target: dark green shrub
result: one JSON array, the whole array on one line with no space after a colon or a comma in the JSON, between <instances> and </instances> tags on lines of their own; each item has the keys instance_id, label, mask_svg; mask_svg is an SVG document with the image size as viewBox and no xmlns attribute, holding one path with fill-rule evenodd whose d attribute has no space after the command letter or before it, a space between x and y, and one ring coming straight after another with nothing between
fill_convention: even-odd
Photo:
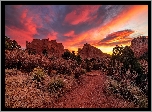
<instances>
[{"instance_id":1,"label":"dark green shrub","mask_svg":"<svg viewBox=\"0 0 152 112\"><path fill-rule=\"evenodd\" d=\"M80 65L82 63L82 59L79 54L78 56L77 54L76 59L77 63Z\"/></svg>"},{"instance_id":2,"label":"dark green shrub","mask_svg":"<svg viewBox=\"0 0 152 112\"><path fill-rule=\"evenodd\" d=\"M144 76L146 76L143 72L142 67L138 61L135 57L133 52L129 46L121 47L123 46L119 47L121 46L115 46L117 47L113 48L113 52L111 60L112 60L112 66L115 67L115 61L118 61L119 64L119 62L123 63L123 66L120 68L124 68L121 70L121 74L126 74L126 72L129 68L131 71L136 71L136 72L138 75L136 79L136 81L135 81L138 86L142 85L143 81L147 78ZM128 66L132 65L131 66L131 67Z\"/></svg>"},{"instance_id":3,"label":"dark green shrub","mask_svg":"<svg viewBox=\"0 0 152 112\"><path fill-rule=\"evenodd\" d=\"M72 54L70 51L66 51L66 53L65 51L63 55L62 53L62 58L68 60L70 59L74 61L75 59L79 65L80 65L82 61L82 57L81 59L80 55L76 55L74 50L73 52L72 50Z\"/></svg>"},{"instance_id":4,"label":"dark green shrub","mask_svg":"<svg viewBox=\"0 0 152 112\"><path fill-rule=\"evenodd\" d=\"M49 83L48 88L48 89L50 93L54 93L61 92L59 93L63 92L63 88L65 87L65 84L62 79L56 79L54 80L53 80Z\"/></svg>"},{"instance_id":5,"label":"dark green shrub","mask_svg":"<svg viewBox=\"0 0 152 112\"><path fill-rule=\"evenodd\" d=\"M63 55L62 53L62 58L67 60L71 58L71 52L67 51L66 52L65 51Z\"/></svg>"},{"instance_id":6,"label":"dark green shrub","mask_svg":"<svg viewBox=\"0 0 152 112\"><path fill-rule=\"evenodd\" d=\"M85 60L86 68L84 68L88 71L86 72L90 72L92 68L92 66L90 60L86 59Z\"/></svg>"}]
</instances>

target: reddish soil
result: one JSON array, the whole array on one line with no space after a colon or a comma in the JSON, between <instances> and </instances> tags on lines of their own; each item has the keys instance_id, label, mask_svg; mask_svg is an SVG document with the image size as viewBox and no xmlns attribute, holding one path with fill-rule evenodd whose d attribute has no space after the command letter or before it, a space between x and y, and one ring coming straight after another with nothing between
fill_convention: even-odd
<instances>
[{"instance_id":1,"label":"reddish soil","mask_svg":"<svg viewBox=\"0 0 152 112\"><path fill-rule=\"evenodd\" d=\"M108 96L103 92L104 83L106 79L106 75L102 74L98 71L93 71L88 74L88 73L82 77L82 82L78 87L67 93L57 101L56 102L53 107L56 108L133 108L134 106L134 104L127 101L121 98L116 98L113 94Z\"/></svg>"}]
</instances>

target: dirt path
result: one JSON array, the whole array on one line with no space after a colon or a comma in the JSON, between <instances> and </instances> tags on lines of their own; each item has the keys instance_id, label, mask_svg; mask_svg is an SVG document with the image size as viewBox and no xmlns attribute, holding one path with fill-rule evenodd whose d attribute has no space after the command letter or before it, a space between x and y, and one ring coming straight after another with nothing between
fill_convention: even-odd
<instances>
[{"instance_id":1,"label":"dirt path","mask_svg":"<svg viewBox=\"0 0 152 112\"><path fill-rule=\"evenodd\" d=\"M129 108L132 104L122 99L119 99L111 95L112 96L109 96L105 95L102 89L103 89L103 83L106 79L106 76L102 74L98 71L94 71L92 72L91 72L87 75L83 76L83 83L81 84L75 89L70 92L65 94L60 100L55 103L54 108Z\"/></svg>"}]
</instances>

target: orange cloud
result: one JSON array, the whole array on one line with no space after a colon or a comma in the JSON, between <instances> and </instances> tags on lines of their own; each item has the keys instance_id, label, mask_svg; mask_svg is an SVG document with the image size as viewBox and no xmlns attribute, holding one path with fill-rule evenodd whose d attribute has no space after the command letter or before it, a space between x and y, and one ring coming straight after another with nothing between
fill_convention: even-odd
<instances>
[{"instance_id":1,"label":"orange cloud","mask_svg":"<svg viewBox=\"0 0 152 112\"><path fill-rule=\"evenodd\" d=\"M113 42L117 42L124 41L128 39L130 40L130 38L128 38L129 35L135 32L131 30L121 30L123 31L118 31L110 34L105 38L102 40L101 39L101 43L105 42L108 43Z\"/></svg>"},{"instance_id":2,"label":"orange cloud","mask_svg":"<svg viewBox=\"0 0 152 112\"><path fill-rule=\"evenodd\" d=\"M124 10L122 13L117 16L115 17L117 18L113 18L113 20L108 23L108 24L104 26L105 28L100 27L102 28L100 30L107 28L108 26L111 30L113 28L117 29L124 26L124 24L128 21L133 17L139 15L141 13L145 12L146 9L148 13L148 5L133 5L133 6L128 9L129 10Z\"/></svg>"},{"instance_id":3,"label":"orange cloud","mask_svg":"<svg viewBox=\"0 0 152 112\"><path fill-rule=\"evenodd\" d=\"M69 47L72 46L76 48L75 44L81 43L86 41L91 44L99 42L99 41L105 37L106 37L107 34L111 33L112 30L117 31L115 30L119 29L124 26L127 21L128 21L133 17L145 12L147 9L148 11L148 6L144 5L134 5L136 6L132 6L127 10L123 11L120 15L115 17L116 18L112 18L110 22L103 26L98 27L87 31L80 34L76 36L72 36L74 37L70 39L65 42L65 45ZM118 35L117 40L121 40L122 38L122 42L120 43L128 45L130 43L131 39L132 38L124 39L123 41L122 37L125 35L131 35L123 32L120 37ZM108 45L114 45L114 46L120 41L117 41L112 44L112 42L111 40L111 44ZM78 21L76 21L75 24L80 22ZM71 19L71 21L69 20L72 24L72 22L74 23ZM105 44L102 46L106 45L108 44ZM72 17L72 14L71 15ZM74 15L73 16L74 18Z\"/></svg>"},{"instance_id":4,"label":"orange cloud","mask_svg":"<svg viewBox=\"0 0 152 112\"><path fill-rule=\"evenodd\" d=\"M64 36L71 37L69 36L73 36L75 31L73 30L70 31L64 34Z\"/></svg>"},{"instance_id":5,"label":"orange cloud","mask_svg":"<svg viewBox=\"0 0 152 112\"><path fill-rule=\"evenodd\" d=\"M96 12L100 6L98 5L94 6L81 6L79 7L75 10L74 10L68 14L66 16L64 21L73 25L77 25L77 24L91 20L92 20L90 16L88 16L92 13Z\"/></svg>"}]
</instances>

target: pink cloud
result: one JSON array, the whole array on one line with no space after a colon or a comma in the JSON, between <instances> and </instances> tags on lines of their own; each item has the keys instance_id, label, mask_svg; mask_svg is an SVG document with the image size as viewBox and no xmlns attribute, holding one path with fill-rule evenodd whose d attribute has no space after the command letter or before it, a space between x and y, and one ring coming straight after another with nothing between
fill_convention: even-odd
<instances>
[{"instance_id":1,"label":"pink cloud","mask_svg":"<svg viewBox=\"0 0 152 112\"><path fill-rule=\"evenodd\" d=\"M23 10L18 19L19 20L22 27L23 28L18 28L14 26L5 26L5 32L6 36L8 36L12 39L16 40L20 46L21 45L24 49L26 45L26 41L30 41L28 42L32 41L33 38L35 34L38 34L37 30L38 28L42 28L42 21L38 14L32 14L34 15L29 17L28 15L29 11L30 10L24 9L26 10ZM16 8L19 8L15 6L13 6ZM34 22L34 18L36 19Z\"/></svg>"},{"instance_id":2,"label":"pink cloud","mask_svg":"<svg viewBox=\"0 0 152 112\"><path fill-rule=\"evenodd\" d=\"M92 45L97 45L94 43L97 43L107 36L107 34L109 34L115 31L116 31L124 26L126 22L130 20L133 16L137 16L140 13L146 12L147 8L147 6L139 5L141 6L134 6L130 7L130 9L126 11L124 11L118 16L114 18L108 23L103 26L101 26L91 29L76 36L72 36L72 38L70 38L65 42L64 43L65 47L66 45L68 49L70 49L70 45L74 50L74 48L77 49L78 47L82 47L83 46L82 44L83 42L87 42ZM131 38L120 38L120 36L122 37L130 35L126 32L122 32L124 33L117 35L119 34L115 35L119 37L115 40L110 41L112 42L100 44L100 46L106 46L104 47L108 46L106 45L113 46L117 44L120 43L119 40L121 40L121 45L122 44L126 45L130 45L129 44L131 40ZM99 48L99 45L98 46Z\"/></svg>"},{"instance_id":3,"label":"pink cloud","mask_svg":"<svg viewBox=\"0 0 152 112\"><path fill-rule=\"evenodd\" d=\"M24 28L22 29L26 29L26 31L30 32L32 35L37 34L38 34L37 29L38 28L42 28L43 24L42 25L42 20L39 16L38 14L31 14L34 16L30 16L30 17L26 15L30 12L30 11L26 9L24 10L23 11L20 17L20 21ZM35 20L32 19L36 18L35 19Z\"/></svg>"},{"instance_id":4,"label":"pink cloud","mask_svg":"<svg viewBox=\"0 0 152 112\"><path fill-rule=\"evenodd\" d=\"M22 46L22 48L25 48L26 46L26 41L27 41L31 42L33 38L32 37L33 35L29 32L23 30L12 26L10 27L5 26L5 34L8 34L5 36L11 37L12 40L16 40L18 44Z\"/></svg>"},{"instance_id":5,"label":"pink cloud","mask_svg":"<svg viewBox=\"0 0 152 112\"><path fill-rule=\"evenodd\" d=\"M53 31L47 35L47 38L49 38L49 40L56 40L57 38L57 36L58 32Z\"/></svg>"},{"instance_id":6,"label":"pink cloud","mask_svg":"<svg viewBox=\"0 0 152 112\"><path fill-rule=\"evenodd\" d=\"M68 36L69 37L74 35L74 30L72 30L64 34L64 36Z\"/></svg>"},{"instance_id":7,"label":"pink cloud","mask_svg":"<svg viewBox=\"0 0 152 112\"><path fill-rule=\"evenodd\" d=\"M27 15L28 10L27 9L23 11L21 15L21 19L25 19Z\"/></svg>"},{"instance_id":8,"label":"pink cloud","mask_svg":"<svg viewBox=\"0 0 152 112\"><path fill-rule=\"evenodd\" d=\"M73 25L77 25L77 24L85 22L91 20L90 18L93 18L89 15L95 13L98 9L100 6L98 5L95 6L84 6L76 7L78 8L74 10L68 14L66 16L64 21Z\"/></svg>"}]
</instances>

